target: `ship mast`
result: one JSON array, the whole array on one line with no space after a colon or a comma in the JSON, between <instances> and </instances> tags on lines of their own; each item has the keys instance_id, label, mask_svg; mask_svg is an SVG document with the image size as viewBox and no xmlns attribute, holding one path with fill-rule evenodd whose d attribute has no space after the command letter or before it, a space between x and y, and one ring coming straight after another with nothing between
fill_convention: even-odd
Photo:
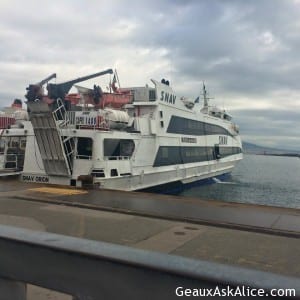
<instances>
[{"instance_id":1,"label":"ship mast","mask_svg":"<svg viewBox=\"0 0 300 300\"><path fill-rule=\"evenodd\" d=\"M203 85L202 89L203 93L202 94L204 99L204 103L203 107L208 107L208 105L209 99L213 99L214 98L208 97L208 93L205 86L204 82L203 80Z\"/></svg>"}]
</instances>

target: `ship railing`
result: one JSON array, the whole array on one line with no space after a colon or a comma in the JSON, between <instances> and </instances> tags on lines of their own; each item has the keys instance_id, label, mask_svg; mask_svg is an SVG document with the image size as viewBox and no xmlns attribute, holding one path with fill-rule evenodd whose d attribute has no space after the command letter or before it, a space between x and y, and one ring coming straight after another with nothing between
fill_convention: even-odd
<instances>
[{"instance_id":1,"label":"ship railing","mask_svg":"<svg viewBox=\"0 0 300 300\"><path fill-rule=\"evenodd\" d=\"M76 112L78 111L67 111L65 117L68 121L68 124L79 129L83 129L102 130L106 131L110 130L109 122L101 115L100 114L92 118L87 121L79 121L76 117Z\"/></svg>"},{"instance_id":2,"label":"ship railing","mask_svg":"<svg viewBox=\"0 0 300 300\"><path fill-rule=\"evenodd\" d=\"M107 124L91 125L81 124L77 124L76 127L78 129L84 129L97 130L108 131L110 130L108 125Z\"/></svg>"},{"instance_id":3,"label":"ship railing","mask_svg":"<svg viewBox=\"0 0 300 300\"><path fill-rule=\"evenodd\" d=\"M76 111L66 111L66 115L65 117L69 120L69 124L71 125L75 125L75 121L76 119L75 115Z\"/></svg>"},{"instance_id":4,"label":"ship railing","mask_svg":"<svg viewBox=\"0 0 300 300\"><path fill-rule=\"evenodd\" d=\"M176 299L186 290L191 288L204 291L221 291L249 289L254 290L262 289L265 294L261 295L260 299L268 299L272 290L293 292L293 295L285 293L278 295L275 299L281 299L289 297L297 299L300 294L299 278L280 275L242 267L232 266L210 261L192 259L178 256L109 243L78 238L45 232L36 231L4 225L0 225L0 281L1 299L12 300L26 300L26 283L72 295L74 300L119 299ZM249 296L244 299L254 298Z\"/></svg>"},{"instance_id":5,"label":"ship railing","mask_svg":"<svg viewBox=\"0 0 300 300\"><path fill-rule=\"evenodd\" d=\"M73 137L71 136L67 136L65 137L64 137L62 141L63 141L64 148L66 159L67 157L68 164L71 170L73 168L73 164L72 157L75 152L75 141Z\"/></svg>"},{"instance_id":6,"label":"ship railing","mask_svg":"<svg viewBox=\"0 0 300 300\"><path fill-rule=\"evenodd\" d=\"M66 128L70 123L70 118L69 120L70 115L68 114L65 106L62 100L63 99L58 98L57 101L57 109L52 112L53 115L57 125L58 125L57 128L58 130L59 128L61 137L63 137L63 135L61 131L61 129ZM62 139L63 148L66 160L70 171L72 171L73 166L72 163L72 155L74 154L75 150L75 145L74 140L73 138L68 136L63 138Z\"/></svg>"},{"instance_id":7,"label":"ship railing","mask_svg":"<svg viewBox=\"0 0 300 300\"><path fill-rule=\"evenodd\" d=\"M54 119L58 122L59 120L59 127L63 127L67 125L68 125L69 121L66 109L62 99L58 98L56 101L57 103L57 107L52 113L54 117Z\"/></svg>"}]
</instances>

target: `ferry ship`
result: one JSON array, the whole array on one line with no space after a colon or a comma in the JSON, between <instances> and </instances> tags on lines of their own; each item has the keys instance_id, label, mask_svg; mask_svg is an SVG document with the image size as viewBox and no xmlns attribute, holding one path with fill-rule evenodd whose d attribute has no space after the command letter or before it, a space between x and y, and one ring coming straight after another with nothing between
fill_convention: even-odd
<instances>
[{"instance_id":1,"label":"ferry ship","mask_svg":"<svg viewBox=\"0 0 300 300\"><path fill-rule=\"evenodd\" d=\"M108 189L126 190L126 191L159 189L163 191L170 187L177 187L230 173L234 167L242 158L242 146L238 127L227 112L210 105L206 90L203 83L203 104L200 105L199 97L193 100L178 96L171 86L168 80L151 80L152 84L139 87L131 87L123 88L117 87L117 74L112 69L58 84L48 83L46 96L41 85L30 85L27 89L27 103L33 134L28 134L23 173L21 179L27 182L39 182L80 187L85 185ZM106 74L111 74L110 90L105 92L97 84L91 89L76 85L80 82ZM74 84L79 93L68 93Z\"/></svg>"}]
</instances>

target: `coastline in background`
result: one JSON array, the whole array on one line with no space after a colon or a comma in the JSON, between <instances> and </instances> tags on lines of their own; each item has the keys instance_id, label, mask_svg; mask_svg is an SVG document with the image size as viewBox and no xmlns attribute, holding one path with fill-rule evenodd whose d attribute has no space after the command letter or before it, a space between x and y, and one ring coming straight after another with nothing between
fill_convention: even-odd
<instances>
[{"instance_id":1,"label":"coastline in background","mask_svg":"<svg viewBox=\"0 0 300 300\"><path fill-rule=\"evenodd\" d=\"M248 154L267 155L281 156L300 157L300 151L283 149L279 149L262 146L254 144L247 142L243 141L245 142L242 142L243 148L243 153Z\"/></svg>"},{"instance_id":2,"label":"coastline in background","mask_svg":"<svg viewBox=\"0 0 300 300\"><path fill-rule=\"evenodd\" d=\"M269 156L265 155L253 155L245 154L243 159L236 167L229 178L224 181L218 181L214 184L204 185L195 187L185 190L178 195L183 196L187 196L198 197L202 199L210 199L228 202L235 202L296 208L300 208L300 186L299 182L300 174L300 160L295 157Z\"/></svg>"}]
</instances>

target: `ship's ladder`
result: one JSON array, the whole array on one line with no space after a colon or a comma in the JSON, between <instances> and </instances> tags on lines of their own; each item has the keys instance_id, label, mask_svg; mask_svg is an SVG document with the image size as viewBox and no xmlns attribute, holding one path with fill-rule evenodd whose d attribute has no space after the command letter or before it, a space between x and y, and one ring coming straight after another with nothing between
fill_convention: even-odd
<instances>
[{"instance_id":1,"label":"ship's ladder","mask_svg":"<svg viewBox=\"0 0 300 300\"><path fill-rule=\"evenodd\" d=\"M57 107L53 112L48 104L42 101L28 101L27 105L29 110L30 120L32 124L36 140L38 145L45 170L48 175L59 176L70 176L72 171L71 164L71 157L74 151L74 143L72 139L63 137L62 134L62 130L68 123L67 115L63 104L61 100L57 100Z\"/></svg>"},{"instance_id":2,"label":"ship's ladder","mask_svg":"<svg viewBox=\"0 0 300 300\"><path fill-rule=\"evenodd\" d=\"M67 160L70 171L72 174L73 161L73 157L75 150L75 140L73 136L68 134L67 136L63 134L62 129L67 129L69 124L71 123L70 120L70 114L67 113L65 106L63 102L59 97L56 102L57 104L57 108L52 112L55 122L56 120L57 127L60 133L61 138L65 155Z\"/></svg>"}]
</instances>

